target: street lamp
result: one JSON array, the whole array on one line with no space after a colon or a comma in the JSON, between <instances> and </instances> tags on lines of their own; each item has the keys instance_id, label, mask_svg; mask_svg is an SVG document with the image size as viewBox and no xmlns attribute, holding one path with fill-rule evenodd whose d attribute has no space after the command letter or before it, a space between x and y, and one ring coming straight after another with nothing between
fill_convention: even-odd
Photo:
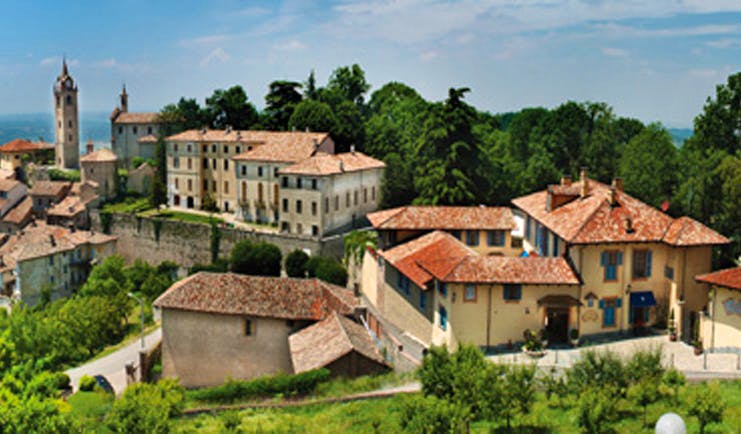
<instances>
[{"instance_id":1,"label":"street lamp","mask_svg":"<svg viewBox=\"0 0 741 434\"><path fill-rule=\"evenodd\" d=\"M132 298L139 302L140 306L141 314L141 348L144 349L145 347L145 307L143 299L137 296L130 292L127 295Z\"/></svg>"}]
</instances>

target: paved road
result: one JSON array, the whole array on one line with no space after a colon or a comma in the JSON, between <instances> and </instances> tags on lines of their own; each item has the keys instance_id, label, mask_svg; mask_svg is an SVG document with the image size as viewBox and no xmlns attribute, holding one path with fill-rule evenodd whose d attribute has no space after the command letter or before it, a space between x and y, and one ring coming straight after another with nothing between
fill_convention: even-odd
<instances>
[{"instance_id":1,"label":"paved road","mask_svg":"<svg viewBox=\"0 0 741 434\"><path fill-rule=\"evenodd\" d=\"M84 375L102 375L106 377L113 387L117 395L120 395L126 387L126 382L125 365L130 362L134 362L138 366L139 357L138 353L141 348L141 343L140 338L122 348L106 356L72 369L65 371L70 376L71 382L76 392L78 387L80 378ZM159 327L145 336L145 344L149 349L161 340L161 328Z\"/></svg>"}]
</instances>

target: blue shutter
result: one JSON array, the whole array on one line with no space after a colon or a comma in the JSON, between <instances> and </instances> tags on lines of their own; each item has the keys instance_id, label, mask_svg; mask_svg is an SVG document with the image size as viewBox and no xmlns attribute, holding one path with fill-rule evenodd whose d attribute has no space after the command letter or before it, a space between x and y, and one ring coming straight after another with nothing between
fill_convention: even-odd
<instances>
[{"instance_id":1,"label":"blue shutter","mask_svg":"<svg viewBox=\"0 0 741 434\"><path fill-rule=\"evenodd\" d=\"M616 306L617 308L621 308L622 306L622 300L623 299L620 298L616 299Z\"/></svg>"},{"instance_id":2,"label":"blue shutter","mask_svg":"<svg viewBox=\"0 0 741 434\"><path fill-rule=\"evenodd\" d=\"M646 254L646 277L651 277L652 259L652 253L649 249Z\"/></svg>"},{"instance_id":3,"label":"blue shutter","mask_svg":"<svg viewBox=\"0 0 741 434\"><path fill-rule=\"evenodd\" d=\"M629 310L629 324L633 324L634 322L634 313L632 308L630 309Z\"/></svg>"},{"instance_id":4,"label":"blue shutter","mask_svg":"<svg viewBox=\"0 0 741 434\"><path fill-rule=\"evenodd\" d=\"M601 254L600 266L601 265L603 268L607 263L607 252L605 251L604 250Z\"/></svg>"},{"instance_id":5,"label":"blue shutter","mask_svg":"<svg viewBox=\"0 0 741 434\"><path fill-rule=\"evenodd\" d=\"M553 238L553 255L554 257L558 256L558 239L555 235Z\"/></svg>"},{"instance_id":6,"label":"blue shutter","mask_svg":"<svg viewBox=\"0 0 741 434\"><path fill-rule=\"evenodd\" d=\"M516 299L519 300L522 298L522 287L521 285L517 285L516 290Z\"/></svg>"},{"instance_id":7,"label":"blue shutter","mask_svg":"<svg viewBox=\"0 0 741 434\"><path fill-rule=\"evenodd\" d=\"M623 256L622 252L618 252L617 255L617 265L622 265L623 260Z\"/></svg>"},{"instance_id":8,"label":"blue shutter","mask_svg":"<svg viewBox=\"0 0 741 434\"><path fill-rule=\"evenodd\" d=\"M605 305L605 301L603 300L599 300L599 309L604 309Z\"/></svg>"},{"instance_id":9,"label":"blue shutter","mask_svg":"<svg viewBox=\"0 0 741 434\"><path fill-rule=\"evenodd\" d=\"M603 322L603 326L614 326L615 324L615 308L613 307L609 307L604 310Z\"/></svg>"},{"instance_id":10,"label":"blue shutter","mask_svg":"<svg viewBox=\"0 0 741 434\"><path fill-rule=\"evenodd\" d=\"M526 219L526 238L529 239L531 238L531 218L528 216Z\"/></svg>"},{"instance_id":11,"label":"blue shutter","mask_svg":"<svg viewBox=\"0 0 741 434\"><path fill-rule=\"evenodd\" d=\"M648 307L645 307L644 310L644 323L648 324L650 317L650 312Z\"/></svg>"}]
</instances>

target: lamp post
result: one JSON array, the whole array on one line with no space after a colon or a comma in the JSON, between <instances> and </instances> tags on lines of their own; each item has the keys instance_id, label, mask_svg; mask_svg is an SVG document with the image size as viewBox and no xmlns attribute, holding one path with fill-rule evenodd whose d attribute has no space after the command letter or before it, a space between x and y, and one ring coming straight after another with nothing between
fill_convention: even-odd
<instances>
[{"instance_id":1,"label":"lamp post","mask_svg":"<svg viewBox=\"0 0 741 434\"><path fill-rule=\"evenodd\" d=\"M143 350L145 347L145 307L143 299L137 296L130 292L127 295L132 298L139 302L140 306L141 314L141 349Z\"/></svg>"}]
</instances>

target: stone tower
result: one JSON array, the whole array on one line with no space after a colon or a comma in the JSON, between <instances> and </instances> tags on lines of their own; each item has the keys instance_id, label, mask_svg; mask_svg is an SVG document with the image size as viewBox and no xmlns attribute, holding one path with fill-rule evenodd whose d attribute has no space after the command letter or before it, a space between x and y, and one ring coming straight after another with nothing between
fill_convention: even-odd
<instances>
[{"instance_id":1,"label":"stone tower","mask_svg":"<svg viewBox=\"0 0 741 434\"><path fill-rule=\"evenodd\" d=\"M120 111L126 113L124 112L128 112L128 95L127 93L125 84L124 83L120 97Z\"/></svg>"},{"instance_id":2,"label":"stone tower","mask_svg":"<svg viewBox=\"0 0 741 434\"><path fill-rule=\"evenodd\" d=\"M55 148L56 167L63 169L73 169L79 167L79 129L78 106L78 89L73 79L69 74L66 61L63 61L62 72L57 78L54 88L55 120L55 129L56 133Z\"/></svg>"}]
</instances>

